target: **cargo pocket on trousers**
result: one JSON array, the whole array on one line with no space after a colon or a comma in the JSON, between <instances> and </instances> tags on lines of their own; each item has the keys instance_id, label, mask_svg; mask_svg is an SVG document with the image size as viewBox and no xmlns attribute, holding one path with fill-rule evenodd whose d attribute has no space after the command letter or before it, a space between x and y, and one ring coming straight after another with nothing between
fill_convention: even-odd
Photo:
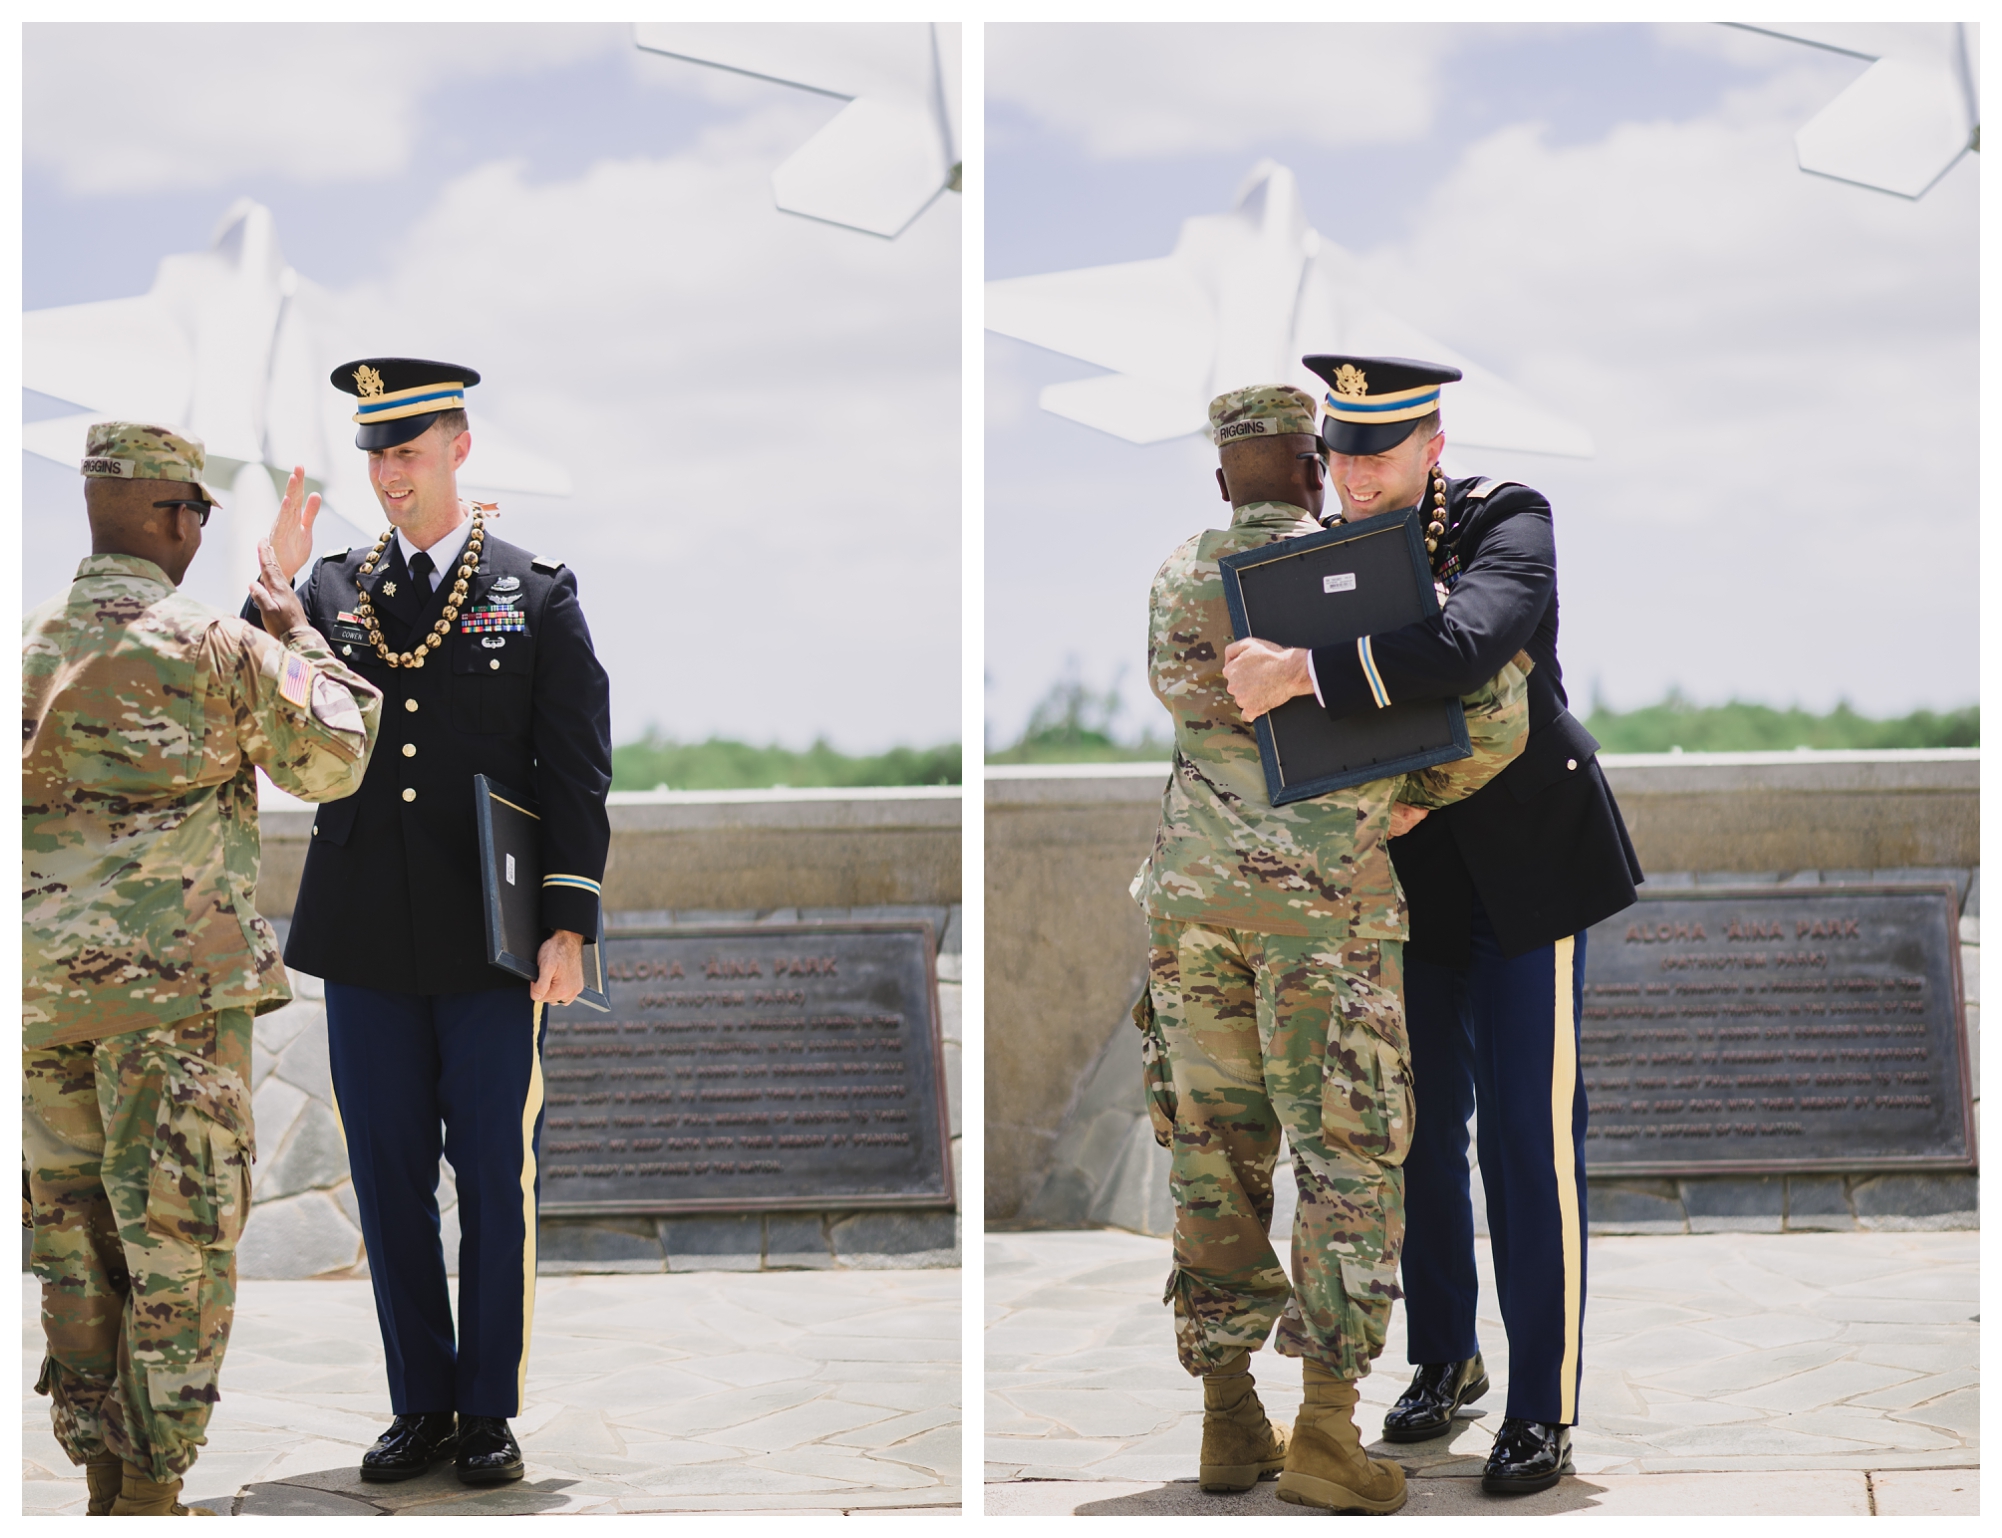
<instances>
[{"instance_id":1,"label":"cargo pocket on trousers","mask_svg":"<svg viewBox=\"0 0 2002 1538\"><path fill-rule=\"evenodd\" d=\"M1346 1152L1383 1166L1401 1166L1410 1150L1415 1125L1415 1101L1409 1064L1402 1052L1373 1033L1359 1032L1353 1042L1330 1046L1322 1071L1322 1135L1331 1151Z\"/></svg>"},{"instance_id":2,"label":"cargo pocket on trousers","mask_svg":"<svg viewBox=\"0 0 2002 1538\"><path fill-rule=\"evenodd\" d=\"M1142 1034L1141 1058L1144 1098L1155 1141L1164 1148L1171 1147L1177 1104L1165 1040L1153 1010L1150 985L1144 985L1131 1011L1134 1023Z\"/></svg>"},{"instance_id":3,"label":"cargo pocket on trousers","mask_svg":"<svg viewBox=\"0 0 2002 1538\"><path fill-rule=\"evenodd\" d=\"M1353 1318L1350 1325L1380 1350L1387 1329L1393 1303L1404 1296L1397 1282L1397 1268L1394 1262L1387 1265L1372 1265L1355 1258L1345 1256L1339 1261L1343 1291Z\"/></svg>"},{"instance_id":4,"label":"cargo pocket on trousers","mask_svg":"<svg viewBox=\"0 0 2002 1538\"><path fill-rule=\"evenodd\" d=\"M176 1056L166 1059L147 1203L147 1231L206 1251L234 1249L249 1213L254 1139L250 1094L239 1075L196 1056Z\"/></svg>"},{"instance_id":5,"label":"cargo pocket on trousers","mask_svg":"<svg viewBox=\"0 0 2002 1538\"><path fill-rule=\"evenodd\" d=\"M149 1397L156 1406L176 1408L214 1399L212 1346L226 1332L233 1304L233 1254L249 1214L254 1140L250 1095L239 1074L198 1057L177 1054L165 1059L146 1209L147 1234L160 1241L145 1261L158 1288L161 1313L177 1314L193 1335L134 1356L145 1357Z\"/></svg>"}]
</instances>

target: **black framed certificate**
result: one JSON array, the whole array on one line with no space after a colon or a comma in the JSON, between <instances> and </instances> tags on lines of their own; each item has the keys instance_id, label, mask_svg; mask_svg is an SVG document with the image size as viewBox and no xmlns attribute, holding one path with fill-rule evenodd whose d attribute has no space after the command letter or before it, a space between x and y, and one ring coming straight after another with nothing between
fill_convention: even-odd
<instances>
[{"instance_id":1,"label":"black framed certificate","mask_svg":"<svg viewBox=\"0 0 2002 1538\"><path fill-rule=\"evenodd\" d=\"M1286 647L1317 648L1348 643L1434 617L1440 612L1416 508L1225 556L1220 562L1235 637L1256 637ZM1407 702L1333 721L1311 695L1295 697L1254 723L1271 804L1284 804L1471 756L1471 743L1458 699Z\"/></svg>"},{"instance_id":2,"label":"black framed certificate","mask_svg":"<svg viewBox=\"0 0 2002 1538\"><path fill-rule=\"evenodd\" d=\"M543 936L540 915L541 878L537 829L540 819L532 801L485 775L475 775L474 784L489 962L499 969L533 981L539 975L538 952ZM603 1012L610 1009L603 973L601 907L599 935L587 938L582 955L585 986L575 1002Z\"/></svg>"}]
</instances>

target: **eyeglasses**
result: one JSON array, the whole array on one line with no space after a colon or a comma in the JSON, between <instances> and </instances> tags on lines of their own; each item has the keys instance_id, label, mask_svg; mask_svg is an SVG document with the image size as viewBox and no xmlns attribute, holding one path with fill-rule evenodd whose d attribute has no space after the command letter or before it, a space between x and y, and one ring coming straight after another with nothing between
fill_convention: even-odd
<instances>
[{"instance_id":1,"label":"eyeglasses","mask_svg":"<svg viewBox=\"0 0 2002 1538\"><path fill-rule=\"evenodd\" d=\"M200 526L205 528L213 505L204 501L189 499L169 499L155 502L151 505L157 508L187 508L194 512Z\"/></svg>"}]
</instances>

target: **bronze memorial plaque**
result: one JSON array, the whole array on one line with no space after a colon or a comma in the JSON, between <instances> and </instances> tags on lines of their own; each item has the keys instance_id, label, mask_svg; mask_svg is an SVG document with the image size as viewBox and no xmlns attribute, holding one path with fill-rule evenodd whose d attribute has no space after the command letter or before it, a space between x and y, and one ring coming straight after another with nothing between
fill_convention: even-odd
<instances>
[{"instance_id":1,"label":"bronze memorial plaque","mask_svg":"<svg viewBox=\"0 0 2002 1538\"><path fill-rule=\"evenodd\" d=\"M540 1163L544 1213L669 1214L724 1210L947 1206L953 1203L932 926L922 921L611 930L603 943L609 1014L573 1007L551 1012L543 1062L545 1104Z\"/></svg>"},{"instance_id":2,"label":"bronze memorial plaque","mask_svg":"<svg viewBox=\"0 0 2002 1538\"><path fill-rule=\"evenodd\" d=\"M1590 1110L1586 1157L1590 1173L1640 1175L1973 1167L1974 1158L1959 956L1957 895L1952 886L1688 887L1649 897L1591 929L1587 947L1580 1057Z\"/></svg>"}]
</instances>

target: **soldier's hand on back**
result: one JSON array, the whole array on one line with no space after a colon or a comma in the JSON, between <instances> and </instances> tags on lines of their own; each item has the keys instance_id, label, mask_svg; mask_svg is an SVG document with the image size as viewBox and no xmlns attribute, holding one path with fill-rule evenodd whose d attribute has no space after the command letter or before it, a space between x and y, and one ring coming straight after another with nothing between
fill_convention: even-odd
<instances>
[{"instance_id":1,"label":"soldier's hand on back","mask_svg":"<svg viewBox=\"0 0 2002 1538\"><path fill-rule=\"evenodd\" d=\"M1391 807L1389 837L1394 839L1409 832L1428 815L1428 809L1399 802Z\"/></svg>"},{"instance_id":2,"label":"soldier's hand on back","mask_svg":"<svg viewBox=\"0 0 2002 1538\"><path fill-rule=\"evenodd\" d=\"M302 465L292 470L268 544L273 551L287 583L294 579L312 555L312 531L323 500L318 491L302 497L305 475Z\"/></svg>"},{"instance_id":3,"label":"soldier's hand on back","mask_svg":"<svg viewBox=\"0 0 2002 1538\"><path fill-rule=\"evenodd\" d=\"M294 629L308 623L303 606L279 562L270 540L259 543L260 576L249 584L249 590L259 608L266 630L281 640Z\"/></svg>"}]
</instances>

